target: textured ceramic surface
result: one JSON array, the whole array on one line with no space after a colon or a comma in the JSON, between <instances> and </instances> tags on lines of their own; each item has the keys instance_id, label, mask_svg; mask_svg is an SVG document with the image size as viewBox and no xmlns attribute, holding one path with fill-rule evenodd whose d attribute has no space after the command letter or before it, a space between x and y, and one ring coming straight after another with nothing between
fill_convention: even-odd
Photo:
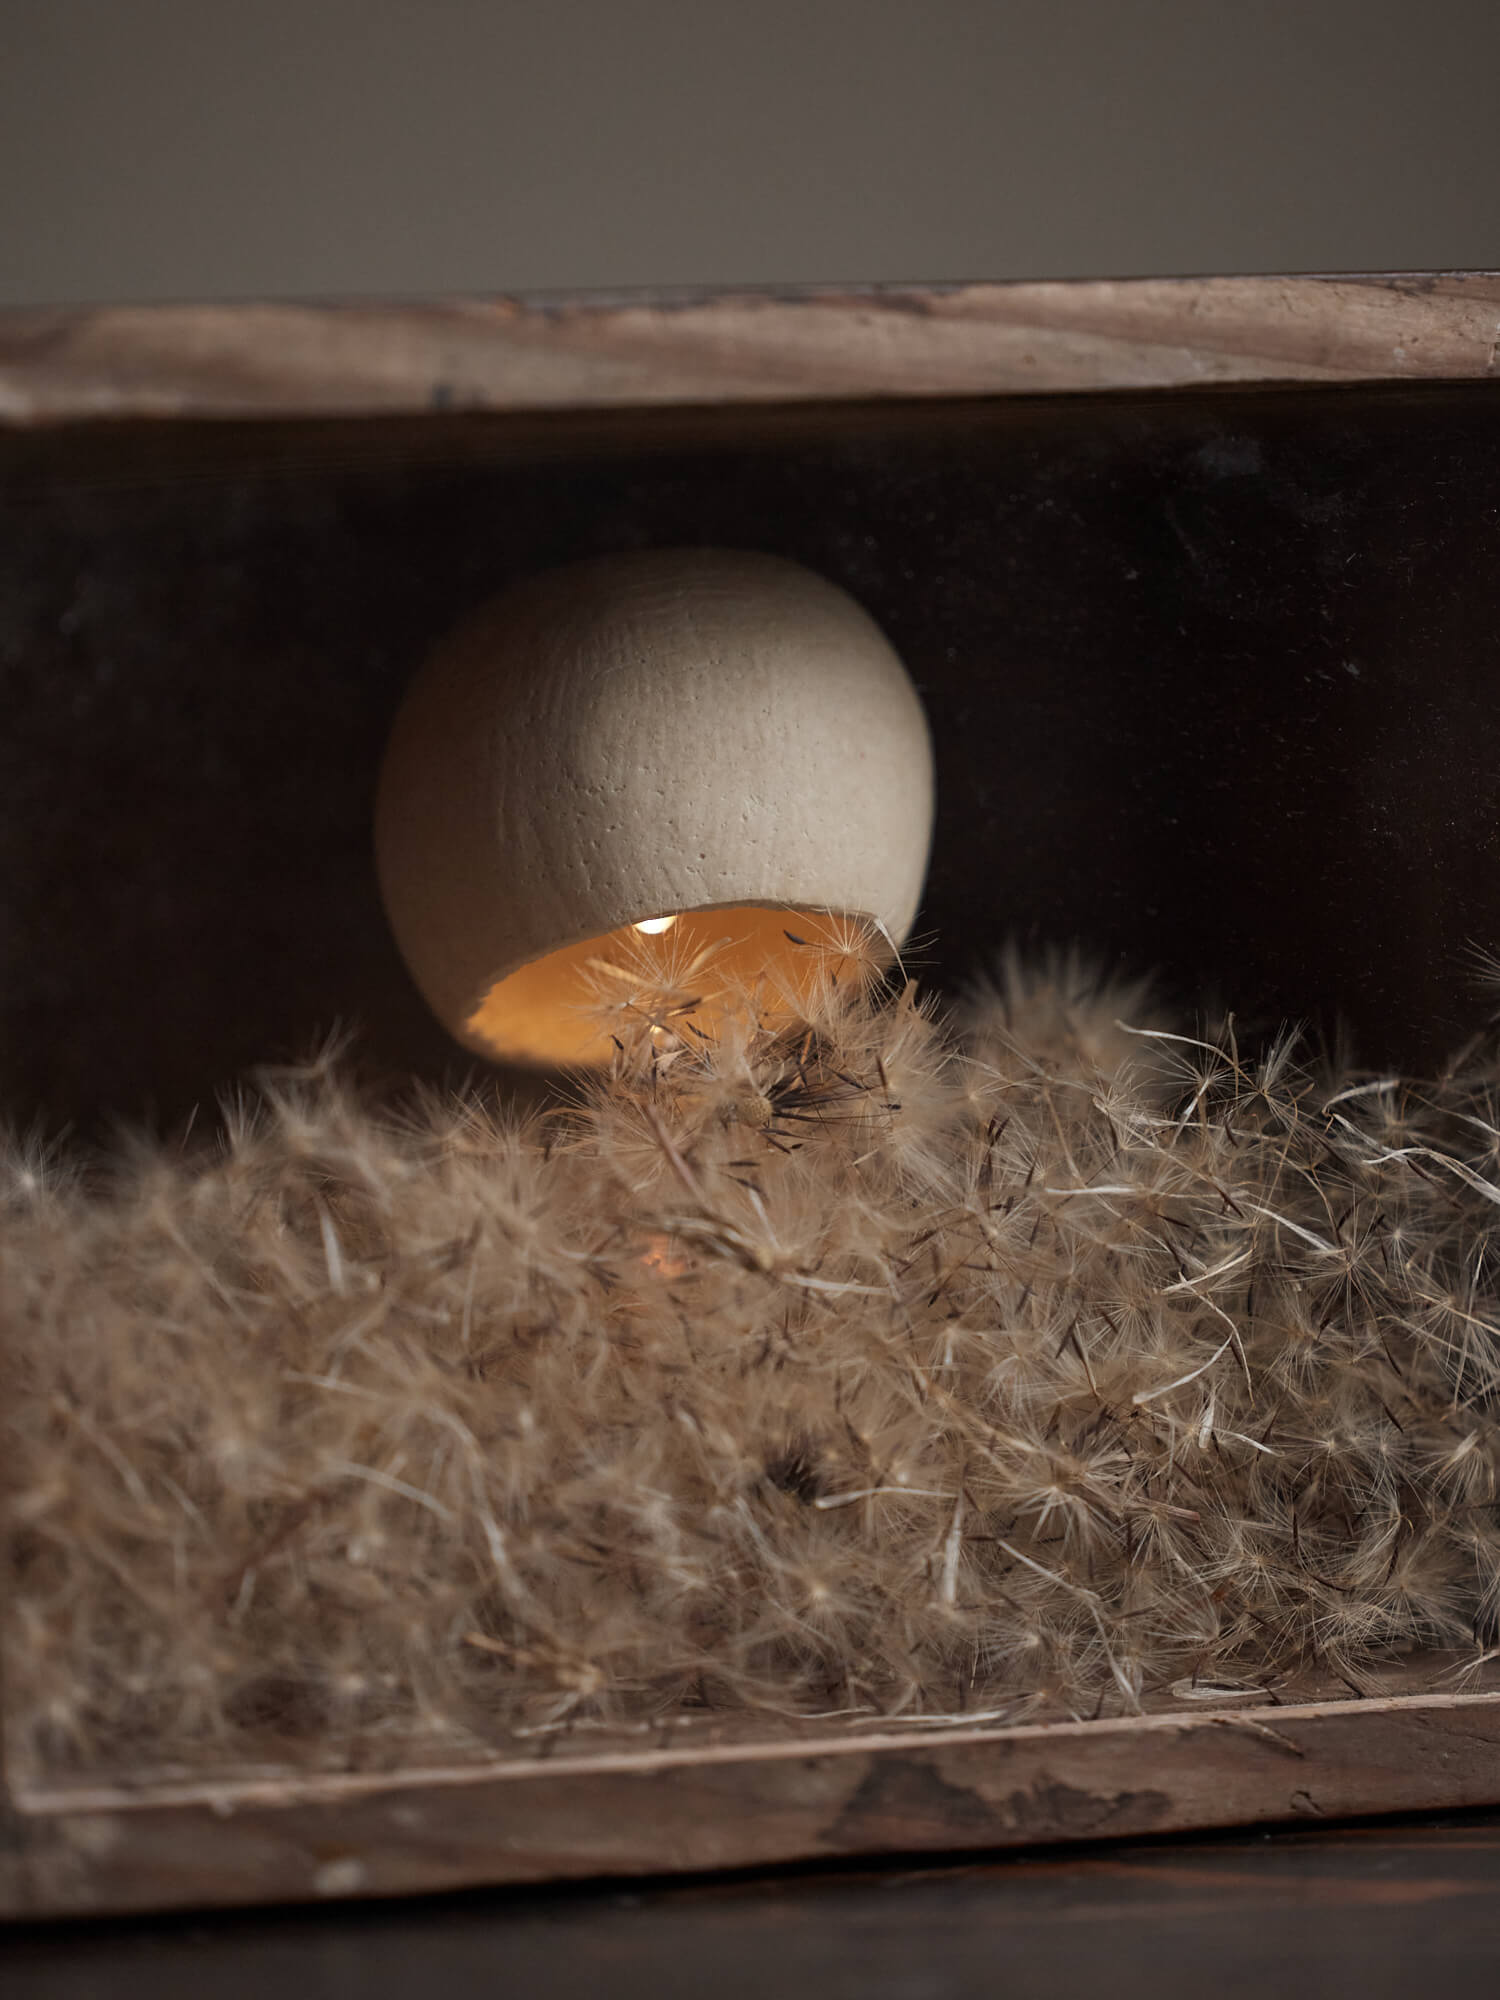
<instances>
[{"instance_id":1,"label":"textured ceramic surface","mask_svg":"<svg viewBox=\"0 0 1500 2000\"><path fill-rule=\"evenodd\" d=\"M898 943L913 923L925 876L933 813L932 757L926 722L910 677L874 622L847 594L798 565L759 553L654 550L554 570L499 597L436 651L419 674L394 727L376 806L377 859L386 907L405 959L434 1012L459 1039L482 1052L544 1063L588 1059L602 1052L599 1034L583 1017L577 965L611 934L663 914L679 914L679 941L730 939L726 961L743 978L768 956L796 954L775 911L832 912L871 920Z\"/></svg>"}]
</instances>

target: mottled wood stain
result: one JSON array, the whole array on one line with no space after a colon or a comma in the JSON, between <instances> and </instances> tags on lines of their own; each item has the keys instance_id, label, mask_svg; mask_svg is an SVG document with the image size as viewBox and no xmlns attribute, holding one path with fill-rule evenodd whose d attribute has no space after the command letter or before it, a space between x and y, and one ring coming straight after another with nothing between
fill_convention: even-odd
<instances>
[{"instance_id":1,"label":"mottled wood stain","mask_svg":"<svg viewBox=\"0 0 1500 2000\"><path fill-rule=\"evenodd\" d=\"M13 1917L421 1893L476 1885L754 1867L885 1853L977 1852L1258 1822L1279 1823L1500 1802L1500 1692L1458 1696L1426 1692L1291 1705L1267 1712L1164 1715L1073 1724L895 1734L871 1740L760 1726L727 1745L690 1741L671 1750L589 1739L499 1763L431 1773L220 1778L190 1787L22 1783L0 1825L0 1911ZM1405 1679L1415 1689L1432 1670L1416 1663Z\"/></svg>"}]
</instances>

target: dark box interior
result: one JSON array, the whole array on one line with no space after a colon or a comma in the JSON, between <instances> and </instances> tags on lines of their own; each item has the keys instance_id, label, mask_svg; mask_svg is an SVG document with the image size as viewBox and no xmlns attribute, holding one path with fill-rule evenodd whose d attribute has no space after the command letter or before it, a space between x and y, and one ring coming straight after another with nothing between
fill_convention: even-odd
<instances>
[{"instance_id":1,"label":"dark box interior","mask_svg":"<svg viewBox=\"0 0 1500 2000\"><path fill-rule=\"evenodd\" d=\"M585 554L656 544L705 543L778 550L847 586L886 628L922 688L937 742L940 816L916 959L928 979L951 985L1010 939L1078 943L1111 968L1154 972L1185 1007L1225 1002L1253 1034L1299 1018L1324 1035L1344 1024L1363 1063L1436 1064L1490 1012L1475 949L1500 944L1500 619L1500 392L1480 384L1410 388L1337 388L517 418L456 415L327 423L156 423L0 432L0 1117L92 1136L122 1118L174 1125L254 1064L301 1054L335 1021L360 1025L362 1061L380 1075L458 1076L465 1063L430 1020L395 954L375 892L368 832L373 781L392 710L427 645L509 577Z\"/></svg>"}]
</instances>

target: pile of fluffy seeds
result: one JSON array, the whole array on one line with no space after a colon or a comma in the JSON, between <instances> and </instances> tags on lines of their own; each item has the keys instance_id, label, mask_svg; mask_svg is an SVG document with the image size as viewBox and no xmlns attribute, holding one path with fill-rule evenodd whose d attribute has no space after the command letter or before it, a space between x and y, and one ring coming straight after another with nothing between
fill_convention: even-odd
<instances>
[{"instance_id":1,"label":"pile of fluffy seeds","mask_svg":"<svg viewBox=\"0 0 1500 2000\"><path fill-rule=\"evenodd\" d=\"M1377 1663L1418 1647L1490 1651L1500 1610L1500 1310L1491 1240L1500 1193L1500 1057L1481 1049L1429 1083L1310 1074L1287 1044L1248 1064L1228 1033L1203 1041L1140 1026L1141 995L1097 990L1072 967L1009 973L943 1023L907 989L879 988L853 934L831 949L806 1019L756 1017L708 1041L693 1020L715 974L654 939L599 977L619 1056L565 1106L522 1122L478 1093L395 1115L358 1102L332 1061L266 1076L209 1156L149 1151L86 1176L23 1152L9 1162L2 1214L6 1703L13 1744L52 1771L102 1762L198 1767L272 1755L334 1764L610 1721L728 1711L827 1716L1094 1716L1200 1683L1277 1686L1313 1670L1359 1686Z\"/></svg>"}]
</instances>

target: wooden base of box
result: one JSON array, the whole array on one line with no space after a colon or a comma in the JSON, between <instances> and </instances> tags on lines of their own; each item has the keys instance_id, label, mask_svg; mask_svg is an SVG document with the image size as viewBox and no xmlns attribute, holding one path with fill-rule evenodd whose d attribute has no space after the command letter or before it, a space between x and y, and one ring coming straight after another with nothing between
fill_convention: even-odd
<instances>
[{"instance_id":1,"label":"wooden base of box","mask_svg":"<svg viewBox=\"0 0 1500 2000\"><path fill-rule=\"evenodd\" d=\"M13 1918L393 1895L566 1879L709 1871L886 1854L934 1854L1500 1803L1500 1678L1463 1677L1459 1662L1429 1657L1386 1677L1378 1694L1238 1706L1173 1702L1172 1712L1117 1719L1017 1726L871 1727L700 1725L659 1733L550 1736L522 1753L457 1767L320 1775L264 1772L216 1782L18 1784L0 1820L0 1914Z\"/></svg>"}]
</instances>

